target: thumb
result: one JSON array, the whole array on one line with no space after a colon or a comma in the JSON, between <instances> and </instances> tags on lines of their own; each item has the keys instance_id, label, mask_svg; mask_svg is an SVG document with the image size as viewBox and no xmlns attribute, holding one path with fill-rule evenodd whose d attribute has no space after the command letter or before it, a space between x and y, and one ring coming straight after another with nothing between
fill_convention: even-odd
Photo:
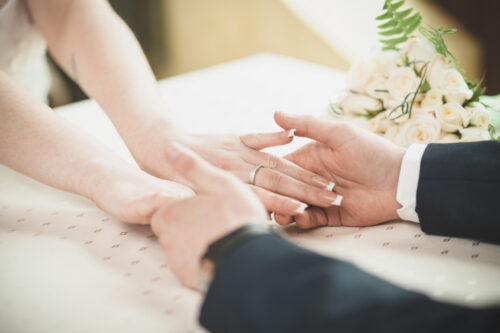
<instances>
[{"instance_id":1,"label":"thumb","mask_svg":"<svg viewBox=\"0 0 500 333\"><path fill-rule=\"evenodd\" d=\"M270 147L287 144L291 142L293 138L295 130L291 128L290 130L277 132L273 133L255 133L243 135L240 136L240 139L244 145L255 150L261 150L265 148Z\"/></svg>"},{"instance_id":2,"label":"thumb","mask_svg":"<svg viewBox=\"0 0 500 333\"><path fill-rule=\"evenodd\" d=\"M311 116L299 116L291 115L281 112L275 112L274 117L276 123L284 129L296 129L295 135L309 138L328 145L332 148L335 148L340 142L344 141L343 139L350 128L346 123L338 121L331 121L318 119Z\"/></svg>"}]
</instances>

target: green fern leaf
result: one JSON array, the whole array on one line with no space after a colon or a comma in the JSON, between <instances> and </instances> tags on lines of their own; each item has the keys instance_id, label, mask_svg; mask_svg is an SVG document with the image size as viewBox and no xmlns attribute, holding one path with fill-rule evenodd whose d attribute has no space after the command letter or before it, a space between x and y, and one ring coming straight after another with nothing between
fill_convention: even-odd
<instances>
[{"instance_id":1,"label":"green fern leaf","mask_svg":"<svg viewBox=\"0 0 500 333\"><path fill-rule=\"evenodd\" d=\"M405 42L408 40L408 37L404 35L400 37L392 39L381 39L380 42L389 46L395 46Z\"/></svg>"},{"instance_id":2,"label":"green fern leaf","mask_svg":"<svg viewBox=\"0 0 500 333\"><path fill-rule=\"evenodd\" d=\"M388 7L393 11L395 11L401 7L404 3L404 1L398 1L400 2L392 3L389 2Z\"/></svg>"},{"instance_id":3,"label":"green fern leaf","mask_svg":"<svg viewBox=\"0 0 500 333\"><path fill-rule=\"evenodd\" d=\"M480 78L482 79L471 81L467 79L465 80L470 90L471 89L473 93L473 94L471 98L465 103L465 106L468 106L475 102L480 102L480 97L485 94L487 88L483 86L483 84L484 78Z\"/></svg>"},{"instance_id":4,"label":"green fern leaf","mask_svg":"<svg viewBox=\"0 0 500 333\"><path fill-rule=\"evenodd\" d=\"M399 50L399 45L405 42L410 38L412 33L420 26L422 18L419 13L412 14L413 9L404 9L400 8L404 5L404 0L397 1L395 0L385 0L383 8L383 13L375 18L377 21L386 21L378 25L379 35L385 37L379 41L384 45L382 50Z\"/></svg>"},{"instance_id":5,"label":"green fern leaf","mask_svg":"<svg viewBox=\"0 0 500 333\"><path fill-rule=\"evenodd\" d=\"M379 32L379 35L384 36L392 36L394 35L403 33L403 29L399 27L395 27L395 28L390 29L386 31Z\"/></svg>"},{"instance_id":6,"label":"green fern leaf","mask_svg":"<svg viewBox=\"0 0 500 333\"><path fill-rule=\"evenodd\" d=\"M389 19L393 16L389 13L385 13L383 14L382 14L376 17L375 19L378 20L384 20Z\"/></svg>"},{"instance_id":7,"label":"green fern leaf","mask_svg":"<svg viewBox=\"0 0 500 333\"><path fill-rule=\"evenodd\" d=\"M422 19L421 15L417 13L412 16L404 21L405 27L406 25L405 32L408 34L410 34L414 32L420 25L422 21Z\"/></svg>"},{"instance_id":8,"label":"green fern leaf","mask_svg":"<svg viewBox=\"0 0 500 333\"><path fill-rule=\"evenodd\" d=\"M379 29L385 29L395 27L399 26L398 25L398 21L394 19L391 19L391 20L385 23L378 26Z\"/></svg>"},{"instance_id":9,"label":"green fern leaf","mask_svg":"<svg viewBox=\"0 0 500 333\"><path fill-rule=\"evenodd\" d=\"M395 12L395 16L401 20L402 20L408 16L413 10L413 9L409 8L411 9L403 10L405 11Z\"/></svg>"},{"instance_id":10,"label":"green fern leaf","mask_svg":"<svg viewBox=\"0 0 500 333\"><path fill-rule=\"evenodd\" d=\"M448 48L444 40L444 35L451 35L457 31L454 29L448 29L444 30L440 25L437 29L429 25L425 26L427 27L420 26L419 30L423 37L427 39L434 47L437 53L442 55L451 60L454 64L457 69L459 69L458 64L458 60L451 52Z\"/></svg>"}]
</instances>

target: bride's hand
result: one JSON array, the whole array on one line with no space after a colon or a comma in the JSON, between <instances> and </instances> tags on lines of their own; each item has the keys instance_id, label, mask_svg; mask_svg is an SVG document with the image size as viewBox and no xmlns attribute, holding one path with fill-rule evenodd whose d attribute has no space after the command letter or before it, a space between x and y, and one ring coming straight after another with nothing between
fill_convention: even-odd
<instances>
[{"instance_id":1,"label":"bride's hand","mask_svg":"<svg viewBox=\"0 0 500 333\"><path fill-rule=\"evenodd\" d=\"M132 166L126 165L121 165L115 168L105 168L103 172L94 184L90 199L100 208L109 214L127 223L149 224L152 216L160 207L172 202L192 195L193 191L185 186L174 182L157 178L147 173Z\"/></svg>"},{"instance_id":2,"label":"bride's hand","mask_svg":"<svg viewBox=\"0 0 500 333\"><path fill-rule=\"evenodd\" d=\"M168 139L165 134L161 143L157 136L148 147L144 147L141 154L143 158L138 158L139 163L143 169L157 177L183 182L182 178L177 180L165 157L163 147L171 141L176 141L189 148L217 167L231 172L248 185L251 171L254 166L261 165L262 167L256 173L254 183L249 185L257 196L261 199L268 211L286 215L294 215L301 214L307 206L303 203L321 207L329 207L338 203L338 196L331 191L333 183L321 176L317 175L282 158L260 151L265 148L290 143L293 139L294 130L288 130L275 133L236 135L197 135L181 133L175 134L169 133Z\"/></svg>"}]
</instances>

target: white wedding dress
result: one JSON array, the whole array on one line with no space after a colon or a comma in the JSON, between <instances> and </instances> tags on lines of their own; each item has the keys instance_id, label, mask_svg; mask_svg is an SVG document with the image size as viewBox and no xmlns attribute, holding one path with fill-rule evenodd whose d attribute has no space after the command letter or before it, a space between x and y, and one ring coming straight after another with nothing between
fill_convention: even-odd
<instances>
[{"instance_id":1,"label":"white wedding dress","mask_svg":"<svg viewBox=\"0 0 500 333\"><path fill-rule=\"evenodd\" d=\"M34 25L30 16L26 5L23 0L0 0L0 70L4 72L30 92L30 93L46 103L50 86L50 75L46 55L47 46L45 41Z\"/></svg>"}]
</instances>

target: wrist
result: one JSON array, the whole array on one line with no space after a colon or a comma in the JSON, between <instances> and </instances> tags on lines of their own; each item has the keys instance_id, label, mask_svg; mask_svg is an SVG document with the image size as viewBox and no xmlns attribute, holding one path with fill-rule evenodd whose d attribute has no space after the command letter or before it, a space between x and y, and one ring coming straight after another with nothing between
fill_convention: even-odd
<instances>
[{"instance_id":1,"label":"wrist","mask_svg":"<svg viewBox=\"0 0 500 333\"><path fill-rule=\"evenodd\" d=\"M164 165L164 146L170 142L177 141L182 141L182 138L186 136L186 132L175 123L165 117L152 119L146 123L140 125L135 129L135 134L131 135L132 139L125 140L130 151L139 166L144 170L153 175L161 177L161 170L157 170L159 165Z\"/></svg>"},{"instance_id":2,"label":"wrist","mask_svg":"<svg viewBox=\"0 0 500 333\"><path fill-rule=\"evenodd\" d=\"M86 176L82 181L82 186L81 186L83 193L79 193L81 194L94 202L101 208L102 198L113 192L116 187L122 185L135 174L142 171L129 164L129 163L118 158L112 158L110 159L101 159L89 161L85 167L86 169Z\"/></svg>"},{"instance_id":3,"label":"wrist","mask_svg":"<svg viewBox=\"0 0 500 333\"><path fill-rule=\"evenodd\" d=\"M257 224L247 224L238 228L216 240L209 245L205 253L201 258L198 277L198 281L199 289L205 292L208 290L208 287L213 279L217 268L224 259L229 255L245 244L248 241L261 235L265 235L276 234L270 227Z\"/></svg>"}]
</instances>

